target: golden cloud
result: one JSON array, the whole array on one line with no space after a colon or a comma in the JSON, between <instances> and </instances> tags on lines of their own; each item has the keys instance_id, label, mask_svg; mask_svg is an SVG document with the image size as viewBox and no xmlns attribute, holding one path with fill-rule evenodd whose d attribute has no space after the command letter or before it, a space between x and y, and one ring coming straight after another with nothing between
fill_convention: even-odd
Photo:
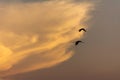
<instances>
[{"instance_id":1,"label":"golden cloud","mask_svg":"<svg viewBox=\"0 0 120 80\"><path fill-rule=\"evenodd\" d=\"M74 41L76 39L82 38L83 34L84 33L79 33L78 30L81 26L79 25L81 24L89 18L88 12L92 9L93 4L91 3L82 3L78 4L62 1L49 1L51 2L35 3L18 3L8 4L10 5L3 4L0 9L0 60L0 76L4 76L33 71L39 69L47 68L53 66L54 66L69 59L73 54L74 53L72 49L68 50L72 45L75 45L70 41Z\"/></svg>"}]
</instances>

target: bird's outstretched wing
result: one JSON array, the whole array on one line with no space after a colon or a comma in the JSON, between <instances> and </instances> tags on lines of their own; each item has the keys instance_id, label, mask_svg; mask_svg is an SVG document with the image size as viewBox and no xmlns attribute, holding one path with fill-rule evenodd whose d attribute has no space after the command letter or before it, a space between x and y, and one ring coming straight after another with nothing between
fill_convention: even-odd
<instances>
[{"instance_id":1,"label":"bird's outstretched wing","mask_svg":"<svg viewBox=\"0 0 120 80\"><path fill-rule=\"evenodd\" d=\"M80 43L84 43L81 41L77 41L76 40L75 45L78 45Z\"/></svg>"},{"instance_id":2,"label":"bird's outstretched wing","mask_svg":"<svg viewBox=\"0 0 120 80\"><path fill-rule=\"evenodd\" d=\"M79 28L79 32L83 31L86 32L87 32L85 28L81 28L80 30Z\"/></svg>"}]
</instances>

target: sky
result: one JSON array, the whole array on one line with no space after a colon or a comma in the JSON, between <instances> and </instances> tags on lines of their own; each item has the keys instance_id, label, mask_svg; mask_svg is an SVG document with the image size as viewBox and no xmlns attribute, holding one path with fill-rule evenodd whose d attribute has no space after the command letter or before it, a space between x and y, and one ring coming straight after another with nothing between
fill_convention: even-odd
<instances>
[{"instance_id":1,"label":"sky","mask_svg":"<svg viewBox=\"0 0 120 80\"><path fill-rule=\"evenodd\" d=\"M93 0L90 1L86 0L72 0L74 1L66 0L55 0L57 1L51 0L22 0L0 0L0 18L1 16L0 23L1 26L0 29L0 76L2 80L42 80L82 80L119 80L120 68L119 70L120 64L119 62L120 60L119 48L120 46L119 39L120 41L119 35L120 15L119 17L120 12L119 10L120 4L119 6L120 0L103 0L96 2ZM86 42L75 47L73 42L80 39ZM87 29L87 33L79 33L78 30L80 27L84 27Z\"/></svg>"}]
</instances>

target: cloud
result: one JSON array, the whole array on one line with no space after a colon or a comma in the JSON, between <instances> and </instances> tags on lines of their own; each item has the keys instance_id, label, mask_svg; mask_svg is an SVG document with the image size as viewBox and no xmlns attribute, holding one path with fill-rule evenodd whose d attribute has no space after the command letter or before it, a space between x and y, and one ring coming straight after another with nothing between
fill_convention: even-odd
<instances>
[{"instance_id":1,"label":"cloud","mask_svg":"<svg viewBox=\"0 0 120 80\"><path fill-rule=\"evenodd\" d=\"M36 2L34 3L39 2L47 2L56 1L60 1L58 0L0 0L1 3L9 3L7 4L12 3L33 3ZM75 2L77 3L82 2L86 2L84 1L89 2L93 1L92 2L97 0L59 0L62 1Z\"/></svg>"},{"instance_id":2,"label":"cloud","mask_svg":"<svg viewBox=\"0 0 120 80\"><path fill-rule=\"evenodd\" d=\"M30 2L41 2L50 1L52 0L0 0L0 2L4 3L8 3L19 2L27 3Z\"/></svg>"},{"instance_id":3,"label":"cloud","mask_svg":"<svg viewBox=\"0 0 120 80\"><path fill-rule=\"evenodd\" d=\"M91 3L83 3L77 4L64 1L49 1L51 2L39 3L22 3L4 4L0 6L0 18L0 54L0 76L5 76L32 71L45 68L51 67L56 65L69 59L73 54L74 53L72 49L68 50L72 45L75 45L71 42L77 39L82 38L83 34L84 33L79 33L78 30L81 27L87 27L85 26L79 26L82 25L89 17L88 13L92 8L93 10L93 4Z\"/></svg>"}]
</instances>

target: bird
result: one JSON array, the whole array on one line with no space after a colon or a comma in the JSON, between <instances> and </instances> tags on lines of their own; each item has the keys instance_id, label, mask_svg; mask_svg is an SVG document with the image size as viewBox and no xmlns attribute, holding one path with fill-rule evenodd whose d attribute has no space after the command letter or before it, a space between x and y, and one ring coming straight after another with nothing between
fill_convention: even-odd
<instances>
[{"instance_id":1,"label":"bird","mask_svg":"<svg viewBox=\"0 0 120 80\"><path fill-rule=\"evenodd\" d=\"M81 41L77 41L76 40L75 45L78 45L80 43L84 43Z\"/></svg>"},{"instance_id":2,"label":"bird","mask_svg":"<svg viewBox=\"0 0 120 80\"><path fill-rule=\"evenodd\" d=\"M83 29L84 32L87 32L85 28L82 28L80 29L79 30L80 33Z\"/></svg>"}]
</instances>

